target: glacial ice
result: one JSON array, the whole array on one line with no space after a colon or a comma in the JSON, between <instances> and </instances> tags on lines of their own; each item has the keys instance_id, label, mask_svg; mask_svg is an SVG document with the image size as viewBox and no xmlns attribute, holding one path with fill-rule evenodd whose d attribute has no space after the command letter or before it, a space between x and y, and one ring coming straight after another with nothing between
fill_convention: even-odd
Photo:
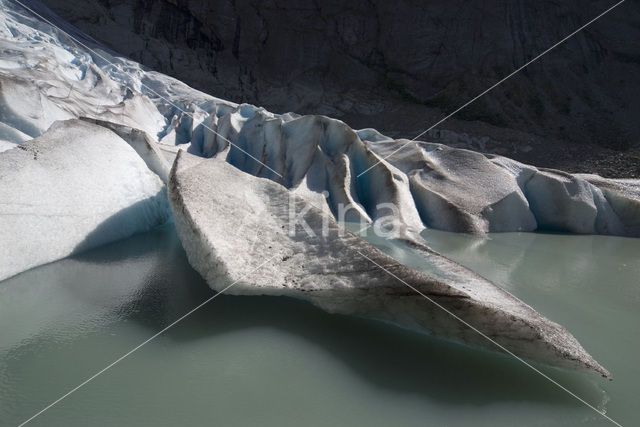
<instances>
[{"instance_id":1,"label":"glacial ice","mask_svg":"<svg viewBox=\"0 0 640 427\"><path fill-rule=\"evenodd\" d=\"M292 190L309 195L327 192L330 197L314 199L326 204L337 219L340 205L350 205L348 220L375 221L392 213L400 236L413 235L426 227L458 232L481 234L492 232L554 230L575 233L639 236L637 216L632 214L640 198L640 193L628 191L629 184L598 178L598 182L559 171L535 168L501 156L494 156L422 141L393 140L372 129L354 131L341 121L321 116L276 115L250 105L242 105L211 122L204 130L205 140L215 140L215 144L191 144L188 151L207 157L221 153L229 163L248 173L273 180ZM382 207L392 204L398 208L394 213ZM601 190L605 182L608 191Z\"/></svg>"},{"instance_id":2,"label":"glacial ice","mask_svg":"<svg viewBox=\"0 0 640 427\"><path fill-rule=\"evenodd\" d=\"M150 170L158 175L162 180L166 184L170 167L165 157L160 150L157 143L144 131L119 124L111 122L89 118L81 117L81 119L110 129L130 145L147 165Z\"/></svg>"},{"instance_id":3,"label":"glacial ice","mask_svg":"<svg viewBox=\"0 0 640 427\"><path fill-rule=\"evenodd\" d=\"M169 179L168 192L177 230L191 264L215 290L238 295L283 295L307 300L331 312L364 316L391 322L415 330L427 332L475 346L495 348L492 343L416 292L420 292L519 356L550 364L609 376L608 372L595 361L563 327L544 318L534 310L494 284L423 246L414 243L434 269L433 275L427 275L404 266L344 229L334 220L330 212L308 205L307 201L268 179L253 177L218 159L202 159L180 150ZM311 232L299 222L291 232L290 211L293 207L296 215L302 215Z\"/></svg>"},{"instance_id":4,"label":"glacial ice","mask_svg":"<svg viewBox=\"0 0 640 427\"><path fill-rule=\"evenodd\" d=\"M17 147L15 146L19 145L13 142L2 140L0 140L0 152L1 152Z\"/></svg>"},{"instance_id":5,"label":"glacial ice","mask_svg":"<svg viewBox=\"0 0 640 427\"><path fill-rule=\"evenodd\" d=\"M144 162L130 146L113 132L103 127L78 120L69 120L56 123L41 136L0 154L0 269L0 280L36 266L66 257L71 254L151 229L167 220L170 214L165 187L160 178L149 170Z\"/></svg>"}]
</instances>

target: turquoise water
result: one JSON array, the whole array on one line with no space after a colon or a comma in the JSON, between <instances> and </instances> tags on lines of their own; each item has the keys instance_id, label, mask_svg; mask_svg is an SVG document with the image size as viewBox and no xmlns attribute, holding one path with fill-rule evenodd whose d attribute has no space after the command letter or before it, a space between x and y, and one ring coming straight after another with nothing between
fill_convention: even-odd
<instances>
[{"instance_id":1,"label":"turquoise water","mask_svg":"<svg viewBox=\"0 0 640 427\"><path fill-rule=\"evenodd\" d=\"M200 425L251 426L309 425L314 426L474 426L602 426L612 424L522 364L503 355L474 350L368 320L327 314L304 302L274 297L236 297L222 295L29 423L34 426L193 426ZM172 228L165 228L23 273L0 284L0 426L17 425L213 294L189 265ZM430 230L424 235L433 248L500 284L547 316L566 326L615 377L612 382L543 366L545 372L624 425L637 425L640 345L640 240L610 237L512 233L493 235L487 239ZM378 241L395 257L418 268L424 265L416 254L398 245Z\"/></svg>"}]
</instances>

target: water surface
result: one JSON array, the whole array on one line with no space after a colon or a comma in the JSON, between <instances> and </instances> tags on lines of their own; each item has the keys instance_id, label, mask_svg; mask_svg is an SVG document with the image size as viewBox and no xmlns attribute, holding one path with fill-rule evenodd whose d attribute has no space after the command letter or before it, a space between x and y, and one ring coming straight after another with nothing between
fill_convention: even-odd
<instances>
[{"instance_id":1,"label":"water surface","mask_svg":"<svg viewBox=\"0 0 640 427\"><path fill-rule=\"evenodd\" d=\"M520 363L497 353L474 350L377 322L325 313L301 301L271 297L238 297L222 295L31 422L35 426L74 426L97 425L140 426L252 425L359 426L472 426L596 426L612 424ZM173 229L169 227L26 272L0 284L0 425L17 425L213 294L188 262ZM640 378L640 309L640 240L614 237L516 233L498 234L483 238L429 230L425 236L433 248L498 283L548 317L566 326L614 376L614 382L546 367L545 372L624 425L638 425L637 401ZM421 269L424 265L419 256L400 245L376 241L397 259Z\"/></svg>"}]
</instances>

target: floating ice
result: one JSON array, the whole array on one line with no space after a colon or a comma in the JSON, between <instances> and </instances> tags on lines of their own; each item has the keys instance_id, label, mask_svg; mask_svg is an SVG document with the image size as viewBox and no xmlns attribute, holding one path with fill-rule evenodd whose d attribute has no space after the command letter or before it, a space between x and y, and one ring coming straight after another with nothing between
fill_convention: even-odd
<instances>
[{"instance_id":1,"label":"floating ice","mask_svg":"<svg viewBox=\"0 0 640 427\"><path fill-rule=\"evenodd\" d=\"M550 364L609 376L608 372L597 363L563 327L544 318L534 310L494 284L425 247L417 245L434 269L434 275L427 275L401 265L369 244L341 228L329 212L310 206L307 201L270 180L251 176L218 159L204 160L181 151L174 164L169 182L168 191L177 230L192 266L201 274L213 289L235 295L282 295L305 299L331 312L359 315L392 322L408 328L431 333L468 344L496 349L493 344L417 292L421 293L492 338L517 355ZM299 223L291 230L291 208L296 214L302 215L309 230Z\"/></svg>"}]
</instances>

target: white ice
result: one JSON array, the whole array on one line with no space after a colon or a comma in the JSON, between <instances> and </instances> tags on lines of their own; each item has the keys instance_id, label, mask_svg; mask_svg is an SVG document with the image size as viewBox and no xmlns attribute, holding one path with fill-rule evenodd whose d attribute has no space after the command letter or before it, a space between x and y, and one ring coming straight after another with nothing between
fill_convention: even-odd
<instances>
[{"instance_id":1,"label":"white ice","mask_svg":"<svg viewBox=\"0 0 640 427\"><path fill-rule=\"evenodd\" d=\"M78 120L70 120L57 123L39 137L0 154L0 269L0 280L36 266L66 257L71 254L149 230L167 220L170 214L163 182L125 141L106 128Z\"/></svg>"}]
</instances>

